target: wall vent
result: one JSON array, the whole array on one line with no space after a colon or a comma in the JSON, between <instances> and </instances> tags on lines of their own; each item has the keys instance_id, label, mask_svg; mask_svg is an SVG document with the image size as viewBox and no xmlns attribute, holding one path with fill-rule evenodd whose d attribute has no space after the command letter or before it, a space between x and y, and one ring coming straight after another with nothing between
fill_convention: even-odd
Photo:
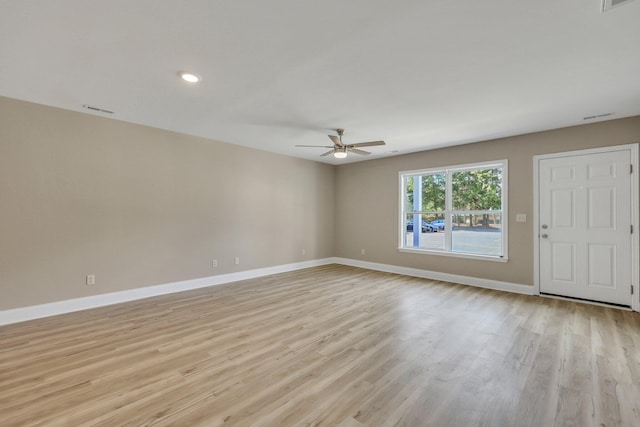
<instances>
[{"instance_id":1,"label":"wall vent","mask_svg":"<svg viewBox=\"0 0 640 427\"><path fill-rule=\"evenodd\" d=\"M634 0L602 0L602 10L600 11L604 12L612 9L618 6L620 6L630 2Z\"/></svg>"},{"instance_id":2,"label":"wall vent","mask_svg":"<svg viewBox=\"0 0 640 427\"><path fill-rule=\"evenodd\" d=\"M607 117L612 115L615 113L610 112L609 113L605 113L592 115L583 117L583 120L590 120L598 118Z\"/></svg>"},{"instance_id":3,"label":"wall vent","mask_svg":"<svg viewBox=\"0 0 640 427\"><path fill-rule=\"evenodd\" d=\"M114 114L114 112L110 110L104 109L99 107L93 106L87 104L83 104L82 107L89 110L96 112L100 112L110 114Z\"/></svg>"}]
</instances>

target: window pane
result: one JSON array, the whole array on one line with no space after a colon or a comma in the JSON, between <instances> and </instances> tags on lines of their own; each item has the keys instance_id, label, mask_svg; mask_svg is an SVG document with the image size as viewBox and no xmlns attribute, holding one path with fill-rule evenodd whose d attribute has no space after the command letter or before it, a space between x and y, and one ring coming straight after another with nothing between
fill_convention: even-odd
<instances>
[{"instance_id":1,"label":"window pane","mask_svg":"<svg viewBox=\"0 0 640 427\"><path fill-rule=\"evenodd\" d=\"M443 172L438 174L424 175L422 177L422 211L444 211L446 203L445 198L446 180L446 176Z\"/></svg>"},{"instance_id":2,"label":"window pane","mask_svg":"<svg viewBox=\"0 0 640 427\"><path fill-rule=\"evenodd\" d=\"M437 227L431 224L431 222L427 219L436 217L432 214L418 215L408 214L410 215L406 215L406 228L404 232L405 238L405 247L410 248L437 249L444 249L444 233L437 233ZM419 227L414 225L418 222L421 223ZM416 217L419 219L416 223Z\"/></svg>"},{"instance_id":3,"label":"window pane","mask_svg":"<svg viewBox=\"0 0 640 427\"><path fill-rule=\"evenodd\" d=\"M502 190L502 168L493 168L491 169L480 169L456 172L452 173L452 201L454 210L502 210L502 204L501 196Z\"/></svg>"},{"instance_id":4,"label":"window pane","mask_svg":"<svg viewBox=\"0 0 640 427\"><path fill-rule=\"evenodd\" d=\"M404 178L404 191L405 195L404 198L404 202L405 206L404 207L405 211L413 211L413 177L408 176Z\"/></svg>"},{"instance_id":5,"label":"window pane","mask_svg":"<svg viewBox=\"0 0 640 427\"><path fill-rule=\"evenodd\" d=\"M419 240L414 242L414 237L418 240L420 236L414 236L413 230L413 223L414 215L406 215L405 221L404 240L404 246L408 248L415 248L419 247Z\"/></svg>"},{"instance_id":6,"label":"window pane","mask_svg":"<svg viewBox=\"0 0 640 427\"><path fill-rule=\"evenodd\" d=\"M493 214L475 215L470 215L454 214L452 217L452 251L476 254L493 255L502 256L502 215L498 213Z\"/></svg>"},{"instance_id":7,"label":"window pane","mask_svg":"<svg viewBox=\"0 0 640 427\"><path fill-rule=\"evenodd\" d=\"M446 203L445 198L446 176L443 172L442 174L438 174L411 176L405 177L404 186L405 197L404 201L405 205L405 211L444 211ZM417 201L422 203L419 205L414 205L417 193L421 193L421 199L419 196Z\"/></svg>"}]
</instances>

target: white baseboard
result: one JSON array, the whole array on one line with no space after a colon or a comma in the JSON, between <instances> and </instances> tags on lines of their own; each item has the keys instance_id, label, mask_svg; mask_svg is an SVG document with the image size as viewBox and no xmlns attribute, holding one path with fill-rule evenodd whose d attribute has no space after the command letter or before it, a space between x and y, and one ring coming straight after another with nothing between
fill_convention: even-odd
<instances>
[{"instance_id":1,"label":"white baseboard","mask_svg":"<svg viewBox=\"0 0 640 427\"><path fill-rule=\"evenodd\" d=\"M335 263L367 269L393 273L410 276L435 280L450 282L490 289L528 295L534 295L534 290L533 286L519 284L459 275L398 266L344 258L335 258Z\"/></svg>"},{"instance_id":2,"label":"white baseboard","mask_svg":"<svg viewBox=\"0 0 640 427\"><path fill-rule=\"evenodd\" d=\"M0 311L0 326L40 318L99 307L161 295L173 293L200 288L276 274L317 266L335 263L335 258L320 259L238 272L165 284L79 298L14 309Z\"/></svg>"},{"instance_id":3,"label":"white baseboard","mask_svg":"<svg viewBox=\"0 0 640 427\"><path fill-rule=\"evenodd\" d=\"M529 295L534 295L533 286L524 285L445 273L344 258L333 257L327 258L220 275L177 282L122 291L61 301L26 307L0 311L0 326L40 318L120 303L156 296L244 280L334 263L379 271L388 272L410 276L456 283L497 290Z\"/></svg>"}]
</instances>

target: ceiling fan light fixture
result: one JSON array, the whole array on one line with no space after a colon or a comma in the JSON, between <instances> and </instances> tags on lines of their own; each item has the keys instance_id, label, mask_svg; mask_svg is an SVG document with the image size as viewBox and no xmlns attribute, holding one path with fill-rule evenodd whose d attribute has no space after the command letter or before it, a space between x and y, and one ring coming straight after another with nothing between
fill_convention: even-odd
<instances>
[{"instance_id":1,"label":"ceiling fan light fixture","mask_svg":"<svg viewBox=\"0 0 640 427\"><path fill-rule=\"evenodd\" d=\"M347 157L347 153L346 150L336 150L334 153L334 157L338 159L342 159Z\"/></svg>"},{"instance_id":2,"label":"ceiling fan light fixture","mask_svg":"<svg viewBox=\"0 0 640 427\"><path fill-rule=\"evenodd\" d=\"M196 83L200 81L201 77L196 74L190 72L182 71L177 74L185 81L191 83Z\"/></svg>"}]
</instances>

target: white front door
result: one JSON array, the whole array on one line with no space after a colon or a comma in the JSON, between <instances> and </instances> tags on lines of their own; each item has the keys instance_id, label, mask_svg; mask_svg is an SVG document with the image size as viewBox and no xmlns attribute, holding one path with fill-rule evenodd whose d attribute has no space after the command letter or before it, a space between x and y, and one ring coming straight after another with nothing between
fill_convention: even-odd
<instances>
[{"instance_id":1,"label":"white front door","mask_svg":"<svg viewBox=\"0 0 640 427\"><path fill-rule=\"evenodd\" d=\"M625 149L615 151L607 152L540 159L538 163L539 214L538 235L540 292L550 294L631 306L632 267L631 212L631 150Z\"/></svg>"}]
</instances>

